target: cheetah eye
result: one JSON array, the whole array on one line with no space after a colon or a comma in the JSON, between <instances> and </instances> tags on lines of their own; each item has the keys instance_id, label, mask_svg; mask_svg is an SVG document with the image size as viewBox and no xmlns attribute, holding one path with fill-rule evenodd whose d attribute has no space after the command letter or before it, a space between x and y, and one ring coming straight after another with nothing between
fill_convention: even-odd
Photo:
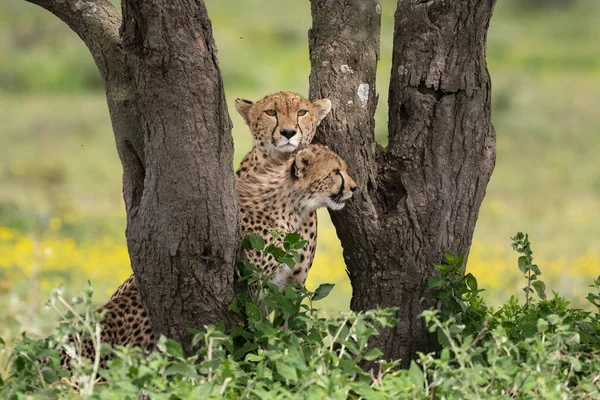
<instances>
[{"instance_id":1,"label":"cheetah eye","mask_svg":"<svg viewBox=\"0 0 600 400\"><path fill-rule=\"evenodd\" d=\"M335 168L333 172L338 175L341 175L341 170L339 168Z\"/></svg>"},{"instance_id":2,"label":"cheetah eye","mask_svg":"<svg viewBox=\"0 0 600 400\"><path fill-rule=\"evenodd\" d=\"M277 114L275 110L271 109L267 109L269 110L265 110L265 113L269 116L273 117Z\"/></svg>"},{"instance_id":3,"label":"cheetah eye","mask_svg":"<svg viewBox=\"0 0 600 400\"><path fill-rule=\"evenodd\" d=\"M307 114L309 112L306 110L299 110L297 114L297 115L301 117Z\"/></svg>"}]
</instances>

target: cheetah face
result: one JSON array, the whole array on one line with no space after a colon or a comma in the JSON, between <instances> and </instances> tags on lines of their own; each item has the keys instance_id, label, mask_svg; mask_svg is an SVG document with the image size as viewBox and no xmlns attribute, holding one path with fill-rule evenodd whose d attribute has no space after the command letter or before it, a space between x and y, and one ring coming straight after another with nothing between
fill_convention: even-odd
<instances>
[{"instance_id":1,"label":"cheetah face","mask_svg":"<svg viewBox=\"0 0 600 400\"><path fill-rule=\"evenodd\" d=\"M312 141L317 127L322 120L329 112L331 108L331 103L329 99L318 100L311 102L294 93L288 92L279 92L267 96L255 103L248 100L236 99L235 105L237 110L244 119L251 131L254 139L254 145L267 154L278 154L294 152L300 145L307 145Z\"/></svg>"},{"instance_id":2,"label":"cheetah face","mask_svg":"<svg viewBox=\"0 0 600 400\"><path fill-rule=\"evenodd\" d=\"M308 148L299 151L292 166L292 173L298 178L298 184L308 193L302 202L308 211L311 211L321 207L327 207L333 210L341 210L345 205L346 201L350 199L357 188L356 184L347 172L347 165L339 156L324 146L317 145L313 145Z\"/></svg>"}]
</instances>

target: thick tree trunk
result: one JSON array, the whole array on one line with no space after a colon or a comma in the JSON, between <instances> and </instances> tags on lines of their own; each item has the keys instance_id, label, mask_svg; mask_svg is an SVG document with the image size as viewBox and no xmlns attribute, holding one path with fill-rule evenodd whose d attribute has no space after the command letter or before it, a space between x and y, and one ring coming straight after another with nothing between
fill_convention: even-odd
<instances>
[{"instance_id":1,"label":"thick tree trunk","mask_svg":"<svg viewBox=\"0 0 600 400\"><path fill-rule=\"evenodd\" d=\"M495 0L433 1L398 0L395 17L394 50L389 93L389 144L385 150L374 144L373 116L376 105L375 74L379 45L380 4L378 0L364 0L350 6L343 0L324 1L312 0L313 26L309 34L311 60L310 97L329 97L332 101L332 115L323 122L316 137L346 159L360 189L342 212L330 213L341 241L353 289L351 308L355 310L394 306L399 307L397 328L383 332L373 344L383 350L386 359L400 359L405 367L417 351L427 351L431 345L429 335L418 315L435 303L428 292L428 280L435 272L432 264L443 261L445 251L458 254L469 250L476 220L495 161L495 135L491 124L490 105L490 81L485 60L486 35Z\"/></svg>"},{"instance_id":2,"label":"thick tree trunk","mask_svg":"<svg viewBox=\"0 0 600 400\"><path fill-rule=\"evenodd\" d=\"M239 318L226 310L234 295L234 267L239 246L238 208L233 175L233 140L210 21L203 1L123 0L123 19L107 0L29 0L52 12L68 24L86 43L103 77L117 147L123 166L123 188L127 214L127 239L132 265L143 300L149 312L154 331L182 342L187 351L192 350L188 328L223 321L232 325Z\"/></svg>"}]
</instances>

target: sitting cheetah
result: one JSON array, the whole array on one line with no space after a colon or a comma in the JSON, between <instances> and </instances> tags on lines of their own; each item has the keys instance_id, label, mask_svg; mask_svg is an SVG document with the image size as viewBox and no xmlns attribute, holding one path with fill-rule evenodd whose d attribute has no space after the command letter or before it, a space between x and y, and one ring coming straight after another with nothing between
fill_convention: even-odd
<instances>
[{"instance_id":1,"label":"sitting cheetah","mask_svg":"<svg viewBox=\"0 0 600 400\"><path fill-rule=\"evenodd\" d=\"M290 154L284 159L278 160L274 159L254 171L236 183L241 210L240 216L243 232L253 232L273 244L273 238L268 232L278 230L286 233L295 232L302 228L302 219L314 213L317 208L326 206L332 209L341 209L356 188L354 181L347 175L346 163L325 146L311 145L295 154ZM133 274L117 290L106 305L97 311L107 310L103 323L104 327L101 338L102 343L136 346L148 351L154 347L155 337L152 331L147 311L143 305ZM303 258L293 272L287 266L281 267L272 257L261 260L253 252L245 252L245 258L249 261L255 263L269 273L277 271L272 280L280 286L294 279L303 284L310 265L307 256ZM91 341L87 341L82 348L82 356L93 359L94 349ZM69 356L63 351L60 360L62 368L69 368ZM110 355L104 355L101 361L103 366Z\"/></svg>"},{"instance_id":2,"label":"sitting cheetah","mask_svg":"<svg viewBox=\"0 0 600 400\"><path fill-rule=\"evenodd\" d=\"M274 159L237 181L237 189L241 211L240 217L244 231L264 238L267 244L281 245L282 238L276 238L268 233L276 230L284 234L297 232L307 236L310 226L305 226L304 221L315 215L318 208L325 207L335 210L342 209L357 187L352 178L348 175L346 163L326 146L312 144L280 160ZM291 270L288 266L277 263L271 255L264 257L256 251L246 250L243 256L246 260L263 269L268 276L272 274L271 281L280 287L295 281L304 285L314 254L314 242L309 241L299 253L301 261Z\"/></svg>"}]
</instances>

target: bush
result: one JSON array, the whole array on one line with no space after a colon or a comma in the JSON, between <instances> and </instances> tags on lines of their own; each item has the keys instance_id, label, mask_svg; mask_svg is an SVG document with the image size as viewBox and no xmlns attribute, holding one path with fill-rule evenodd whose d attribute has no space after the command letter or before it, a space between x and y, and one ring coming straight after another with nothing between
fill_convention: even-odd
<instances>
[{"instance_id":1,"label":"bush","mask_svg":"<svg viewBox=\"0 0 600 400\"><path fill-rule=\"evenodd\" d=\"M463 257L447 256L447 263L434 266L441 274L430 281L431 293L446 304L442 311L430 310L422 315L437 342L436 352L420 354L407 371L397 369L398 363L382 361L380 350L368 348L368 341L382 329L394 325L394 309L324 316L315 311L312 303L326 297L333 285L323 284L313 293L301 287L287 286L282 292L258 273L252 265L243 264L241 281L262 287L262 308L246 295L239 296L230 308L245 314L248 323L226 332L223 326L209 326L202 330L192 330L197 352L188 358L178 343L161 337L154 352L145 355L137 348L99 346L100 352L111 352L115 357L104 370L95 361L78 358L79 349L66 339L75 335L97 337L99 317L90 312L91 290L82 298L73 299L83 308L79 312L56 291L50 303L68 308L62 321L78 320L80 324L62 323L48 340L32 340L25 335L12 351L11 362L12 375L2 382L2 396L10 398L75 397L81 394L99 398L137 398L141 392L153 399L204 398L356 398L375 399L400 398L597 398L600 393L600 310L592 312L571 308L568 302L555 293L547 300L540 270L535 264L527 235L516 234L512 247L521 254L518 265L524 275L526 300L522 306L514 296L498 310L487 307L474 275L461 273ZM284 237L283 249L267 246L259 239L246 239L244 246L273 256L292 267L302 245L297 234ZM57 351L66 347L75 360L71 365L72 374L59 368ZM597 309L600 305L600 276L594 283L588 299ZM52 360L44 365L38 360L44 356ZM365 370L367 364L377 368Z\"/></svg>"}]
</instances>

